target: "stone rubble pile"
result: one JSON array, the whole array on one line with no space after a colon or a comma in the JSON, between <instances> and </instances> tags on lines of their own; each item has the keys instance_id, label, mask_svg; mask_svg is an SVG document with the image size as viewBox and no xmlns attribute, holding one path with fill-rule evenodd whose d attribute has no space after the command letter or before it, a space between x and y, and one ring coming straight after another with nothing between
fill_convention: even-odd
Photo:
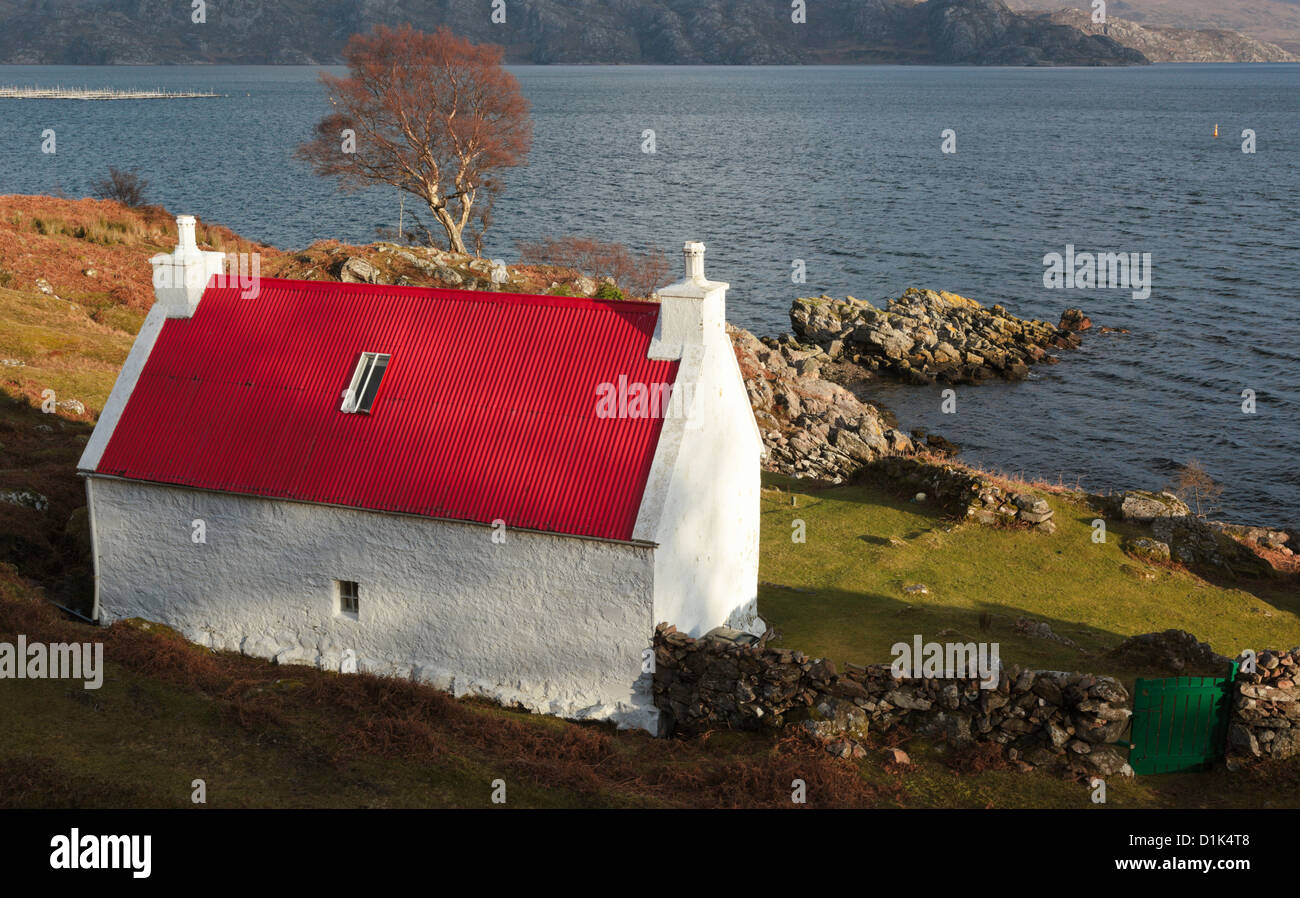
<instances>
[{"instance_id":1,"label":"stone rubble pile","mask_svg":"<svg viewBox=\"0 0 1300 898\"><path fill-rule=\"evenodd\" d=\"M1300 755L1300 681L1300 646L1284 652L1264 651L1257 654L1256 671L1252 673L1239 672L1236 679L1237 693L1233 699L1233 718L1228 730L1228 752L1230 756L1281 760Z\"/></svg>"},{"instance_id":2,"label":"stone rubble pile","mask_svg":"<svg viewBox=\"0 0 1300 898\"><path fill-rule=\"evenodd\" d=\"M936 499L951 514L983 524L1022 524L1044 533L1055 533L1054 511L1045 499L1028 492L1019 492L1002 487L975 471L954 464L938 464L920 458L886 457L866 467L867 474L896 484L900 483Z\"/></svg>"},{"instance_id":3,"label":"stone rubble pile","mask_svg":"<svg viewBox=\"0 0 1300 898\"><path fill-rule=\"evenodd\" d=\"M1113 678L1077 673L1024 670L1016 666L1001 669L996 688L984 689L975 679L894 677L889 665L844 665L843 672L828 660L811 658L801 652L757 645L745 646L709 638L694 639L663 623L656 628L654 694L667 733L690 735L717 728L748 729L775 728L797 723L839 757L861 757L866 753L861 741L869 730L886 731L899 723L920 734L958 747L984 741L1006 746L1007 757L1025 771L1039 766L1068 770L1078 775L1129 773L1125 752L1112 744L1126 728L1130 715L1128 691Z\"/></svg>"},{"instance_id":4,"label":"stone rubble pile","mask_svg":"<svg viewBox=\"0 0 1300 898\"><path fill-rule=\"evenodd\" d=\"M1278 552L1284 556L1289 557L1295 554L1295 546L1300 545L1300 539L1295 531L1233 524L1209 520L1208 525L1216 531L1244 541L1249 545L1254 545L1267 550Z\"/></svg>"},{"instance_id":5,"label":"stone rubble pile","mask_svg":"<svg viewBox=\"0 0 1300 898\"><path fill-rule=\"evenodd\" d=\"M1016 318L998 304L989 308L958 294L910 288L897 298L888 300L884 310L853 296L841 301L828 296L796 299L791 311L792 328L800 341L821 347L830 360L844 360L908 383L929 384L937 381L953 384L972 384L998 377L1015 381L1027 377L1030 365L1056 362L1048 350L1077 348L1082 340L1073 330L1041 321ZM1075 319L1062 323L1077 327Z\"/></svg>"},{"instance_id":6,"label":"stone rubble pile","mask_svg":"<svg viewBox=\"0 0 1300 898\"><path fill-rule=\"evenodd\" d=\"M1164 672L1174 675L1227 676L1231 659L1214 652L1210 645L1200 641L1191 633L1177 629L1168 629L1163 631L1140 634L1128 638L1106 653L1106 659L1122 666L1142 670Z\"/></svg>"}]
</instances>

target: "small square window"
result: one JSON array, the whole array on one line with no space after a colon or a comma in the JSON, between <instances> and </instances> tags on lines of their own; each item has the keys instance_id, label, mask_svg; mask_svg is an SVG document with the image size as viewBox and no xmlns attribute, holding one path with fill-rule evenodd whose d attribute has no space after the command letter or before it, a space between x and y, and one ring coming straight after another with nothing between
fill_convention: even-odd
<instances>
[{"instance_id":1,"label":"small square window","mask_svg":"<svg viewBox=\"0 0 1300 898\"><path fill-rule=\"evenodd\" d=\"M341 408L341 412L368 414L370 413L390 358L388 354L369 352L363 352L359 359L350 384L343 394Z\"/></svg>"},{"instance_id":2,"label":"small square window","mask_svg":"<svg viewBox=\"0 0 1300 898\"><path fill-rule=\"evenodd\" d=\"M334 580L336 597L335 604L335 615L350 618L355 620L359 619L359 589L358 582Z\"/></svg>"}]
</instances>

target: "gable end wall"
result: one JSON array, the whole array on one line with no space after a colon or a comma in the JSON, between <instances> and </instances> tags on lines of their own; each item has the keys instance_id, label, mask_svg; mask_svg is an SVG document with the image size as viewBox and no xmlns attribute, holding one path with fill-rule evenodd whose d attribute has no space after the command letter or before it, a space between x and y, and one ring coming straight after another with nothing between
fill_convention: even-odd
<instances>
[{"instance_id":1,"label":"gable end wall","mask_svg":"<svg viewBox=\"0 0 1300 898\"><path fill-rule=\"evenodd\" d=\"M701 347L687 348L682 358L679 381L689 382L697 376L690 418L665 421L663 452L672 453L671 474L663 484L651 483L662 490L661 504L654 503L659 547L655 554L655 619L696 637L719 625L762 631L756 608L759 557L760 459L763 448L730 340L721 329Z\"/></svg>"}]
</instances>

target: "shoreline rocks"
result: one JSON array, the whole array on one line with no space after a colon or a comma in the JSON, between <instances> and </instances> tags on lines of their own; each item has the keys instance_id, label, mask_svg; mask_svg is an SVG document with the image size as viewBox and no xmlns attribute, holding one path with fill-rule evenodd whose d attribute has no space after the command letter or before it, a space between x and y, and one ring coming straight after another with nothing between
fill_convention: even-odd
<instances>
[{"instance_id":1,"label":"shoreline rocks","mask_svg":"<svg viewBox=\"0 0 1300 898\"><path fill-rule=\"evenodd\" d=\"M976 301L951 293L909 288L900 297L888 300L884 310L852 296L840 301L827 296L796 299L790 312L793 331L800 342L821 348L830 361L847 361L884 376L919 385L936 383L975 384L996 378L1019 380L1028 376L1031 365L1056 363L1051 351L1078 348L1082 339L1072 330L1041 321L1016 318L999 305L986 308ZM1068 310L1086 320L1081 310Z\"/></svg>"},{"instance_id":2,"label":"shoreline rocks","mask_svg":"<svg viewBox=\"0 0 1300 898\"><path fill-rule=\"evenodd\" d=\"M1093 321L1079 308L1067 308L1063 313L1058 326L1061 330L1073 332L1088 330L1093 326Z\"/></svg>"},{"instance_id":3,"label":"shoreline rocks","mask_svg":"<svg viewBox=\"0 0 1300 898\"><path fill-rule=\"evenodd\" d=\"M901 431L889 411L864 400L844 383L866 385L849 379L869 371L844 360L844 345L802 344L789 335L764 339L729 324L727 328L767 453L762 466L768 471L840 484L862 475L910 486L947 502L952 515L986 524L1024 524L1049 533L1056 529L1051 507L1042 496L1001 487L991 475L957 464L932 461L919 453L951 458L959 448L939 435ZM1129 490L1107 496L1074 491L1076 497L1085 498L1107 518L1147 525L1151 533L1126 541L1125 550L1140 560L1158 564L1171 562L1225 568L1254 576L1293 562L1300 539L1286 529L1255 527L1204 520L1193 515L1187 503L1170 491ZM1260 549L1272 556L1276 564L1259 554Z\"/></svg>"},{"instance_id":4,"label":"shoreline rocks","mask_svg":"<svg viewBox=\"0 0 1300 898\"><path fill-rule=\"evenodd\" d=\"M761 340L750 332L728 325L728 330L767 455L763 463L765 469L797 477L813 477L838 484L857 473L863 465L886 456L912 453L916 448L911 438L900 430L877 408L860 400L846 388L821 377L821 368L829 359L819 348L797 349L786 343Z\"/></svg>"}]
</instances>

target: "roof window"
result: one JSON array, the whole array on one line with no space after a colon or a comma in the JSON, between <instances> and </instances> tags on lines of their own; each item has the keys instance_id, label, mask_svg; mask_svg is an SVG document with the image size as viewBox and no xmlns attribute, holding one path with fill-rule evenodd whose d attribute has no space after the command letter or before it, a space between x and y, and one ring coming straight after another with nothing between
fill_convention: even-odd
<instances>
[{"instance_id":1,"label":"roof window","mask_svg":"<svg viewBox=\"0 0 1300 898\"><path fill-rule=\"evenodd\" d=\"M345 413L369 414L390 358L388 354L369 352L363 352L359 359L349 386L343 393L341 411Z\"/></svg>"}]
</instances>

